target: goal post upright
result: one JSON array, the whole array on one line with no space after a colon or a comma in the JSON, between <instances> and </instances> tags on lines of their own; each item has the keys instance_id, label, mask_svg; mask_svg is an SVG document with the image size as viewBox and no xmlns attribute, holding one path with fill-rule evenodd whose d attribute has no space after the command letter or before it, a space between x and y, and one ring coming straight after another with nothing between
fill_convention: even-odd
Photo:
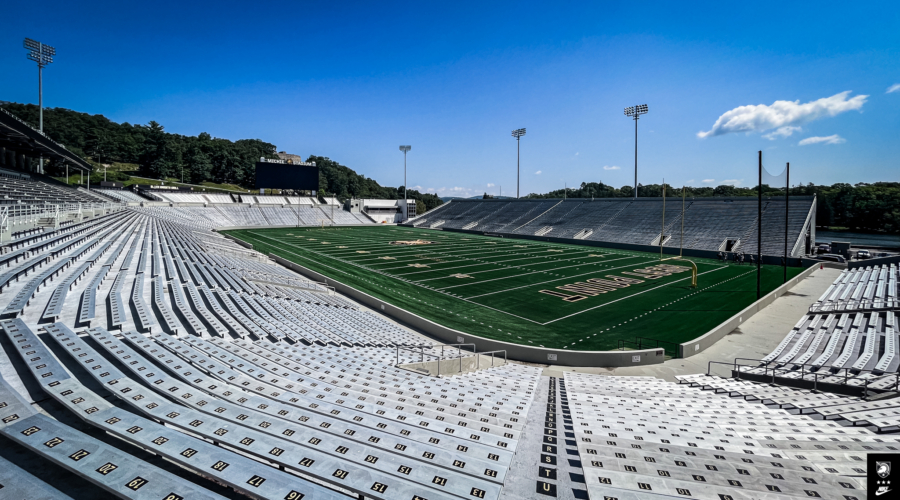
<instances>
[{"instance_id":1,"label":"goal post upright","mask_svg":"<svg viewBox=\"0 0 900 500\"><path fill-rule=\"evenodd\" d=\"M663 258L663 243L665 223L665 202L666 186L663 180L663 204L662 227L662 231L660 235L660 262L671 260L678 260L686 262L691 265L691 288L697 288L698 282L698 269L696 263L683 257L683 243L684 225L685 203L685 195L686 189L683 187L681 223L681 242L678 256L667 258Z\"/></svg>"}]
</instances>

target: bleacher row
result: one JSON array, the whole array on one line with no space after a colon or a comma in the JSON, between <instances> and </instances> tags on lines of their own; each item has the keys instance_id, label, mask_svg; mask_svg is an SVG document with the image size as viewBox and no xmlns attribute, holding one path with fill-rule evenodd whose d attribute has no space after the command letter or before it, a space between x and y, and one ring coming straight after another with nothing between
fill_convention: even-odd
<instances>
[{"instance_id":1,"label":"bleacher row","mask_svg":"<svg viewBox=\"0 0 900 500\"><path fill-rule=\"evenodd\" d=\"M815 419L808 415L828 408L860 405L858 399L699 375L680 377L681 385L649 377L612 377L566 372L565 387L570 405L563 412L569 436L577 445L590 498L648 498L656 495L685 498L734 499L771 498L826 498L845 500L866 498L867 453L896 453L900 448L900 437L876 434L867 428L850 426L840 415L824 412Z\"/></svg>"},{"instance_id":2,"label":"bleacher row","mask_svg":"<svg viewBox=\"0 0 900 500\"><path fill-rule=\"evenodd\" d=\"M85 190L72 190L48 178L40 178L28 176L0 175L0 205L14 204L19 205L35 205L69 203L98 203L109 202L110 200Z\"/></svg>"},{"instance_id":3,"label":"bleacher row","mask_svg":"<svg viewBox=\"0 0 900 500\"><path fill-rule=\"evenodd\" d=\"M370 224L374 222L363 214L355 214L336 208L315 207L302 205L282 207L232 204L234 206L217 205L204 207L194 206L170 207L148 206L142 207L138 210L154 217L166 219L209 229L219 227L270 226L285 225L289 226L304 225L309 226L334 223L335 224Z\"/></svg>"},{"instance_id":4,"label":"bleacher row","mask_svg":"<svg viewBox=\"0 0 900 500\"><path fill-rule=\"evenodd\" d=\"M660 235L664 233L664 246L677 247L681 245L682 215L682 200L671 199L665 208L665 231L662 230L663 203L661 199L624 200L618 199L525 200L454 200L408 221L408 225L424 228L464 229L490 233L531 235L645 245L658 245ZM684 248L757 252L757 199L696 198L686 202L684 213ZM766 255L782 255L784 248L785 203L783 199L765 199L762 219L763 229L762 252ZM789 232L788 251L795 255L802 252L802 246L794 247L807 229L815 203L814 197L793 197L789 206Z\"/></svg>"},{"instance_id":5,"label":"bleacher row","mask_svg":"<svg viewBox=\"0 0 900 500\"><path fill-rule=\"evenodd\" d=\"M876 390L899 389L900 385L898 378L899 358L896 313L898 306L898 267L894 264L844 270L771 353L761 359L758 366L741 366L737 368L742 374L809 381L818 384L834 384Z\"/></svg>"},{"instance_id":6,"label":"bleacher row","mask_svg":"<svg viewBox=\"0 0 900 500\"><path fill-rule=\"evenodd\" d=\"M288 205L313 207L320 204L314 197L260 195L213 193L197 193L160 190L144 190L143 192L154 199L161 201L176 203L227 204L233 204L237 203L257 205L272 205L281 206ZM143 197L137 201L146 201Z\"/></svg>"},{"instance_id":7,"label":"bleacher row","mask_svg":"<svg viewBox=\"0 0 900 500\"><path fill-rule=\"evenodd\" d=\"M128 190L120 189L113 189L95 188L92 190L101 194L121 202L145 202L150 200L143 197L138 194Z\"/></svg>"}]
</instances>

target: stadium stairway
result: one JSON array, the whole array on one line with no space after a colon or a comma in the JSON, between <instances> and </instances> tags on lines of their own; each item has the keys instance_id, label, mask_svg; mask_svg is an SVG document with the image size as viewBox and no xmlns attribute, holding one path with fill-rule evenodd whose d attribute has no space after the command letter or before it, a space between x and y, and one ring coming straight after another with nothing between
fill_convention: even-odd
<instances>
[{"instance_id":1,"label":"stadium stairway","mask_svg":"<svg viewBox=\"0 0 900 500\"><path fill-rule=\"evenodd\" d=\"M573 426L564 379L555 377L542 376L535 397L535 403L528 414L524 430L519 440L517 452L510 467L507 480L501 494L501 500L515 500L525 498L558 498L572 500L589 499L578 448L574 439ZM617 496L617 498L628 499L637 498L625 492L625 496Z\"/></svg>"}]
</instances>

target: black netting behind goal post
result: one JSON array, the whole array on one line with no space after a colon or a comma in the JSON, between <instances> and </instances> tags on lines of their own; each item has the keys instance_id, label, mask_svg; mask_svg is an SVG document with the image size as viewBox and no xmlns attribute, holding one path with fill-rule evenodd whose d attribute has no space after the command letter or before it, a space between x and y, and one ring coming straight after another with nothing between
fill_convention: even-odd
<instances>
[{"instance_id":1,"label":"black netting behind goal post","mask_svg":"<svg viewBox=\"0 0 900 500\"><path fill-rule=\"evenodd\" d=\"M787 282L787 262L789 255L789 164L778 174L774 174L763 166L762 154L760 150L759 159L758 211L757 257L757 285L758 299L761 295L760 284L760 270L762 263L762 246L764 230L776 231L783 230L783 244L779 250L782 255L781 264L783 268L783 281ZM783 218L783 229L781 225L777 213L769 211L781 211L776 200L782 197L784 201ZM768 213L772 213L772 217L769 217L767 223L775 227L764 227L763 209ZM775 238L769 238L771 242ZM764 202L764 197L768 199Z\"/></svg>"}]
</instances>

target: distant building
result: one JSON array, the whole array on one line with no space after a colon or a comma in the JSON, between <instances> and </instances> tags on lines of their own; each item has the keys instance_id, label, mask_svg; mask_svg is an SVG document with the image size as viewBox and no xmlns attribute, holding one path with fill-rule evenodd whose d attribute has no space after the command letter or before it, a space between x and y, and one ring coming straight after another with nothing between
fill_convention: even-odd
<instances>
[{"instance_id":1,"label":"distant building","mask_svg":"<svg viewBox=\"0 0 900 500\"><path fill-rule=\"evenodd\" d=\"M347 201L345 205L346 209L353 213L365 213L371 218L379 223L400 223L415 215L416 209L416 200L412 199L408 199L405 204L400 200L366 199L358 199L354 198Z\"/></svg>"},{"instance_id":2,"label":"distant building","mask_svg":"<svg viewBox=\"0 0 900 500\"><path fill-rule=\"evenodd\" d=\"M290 154L283 151L275 154L280 159L292 164L298 164L304 162L304 161L301 155Z\"/></svg>"}]
</instances>

